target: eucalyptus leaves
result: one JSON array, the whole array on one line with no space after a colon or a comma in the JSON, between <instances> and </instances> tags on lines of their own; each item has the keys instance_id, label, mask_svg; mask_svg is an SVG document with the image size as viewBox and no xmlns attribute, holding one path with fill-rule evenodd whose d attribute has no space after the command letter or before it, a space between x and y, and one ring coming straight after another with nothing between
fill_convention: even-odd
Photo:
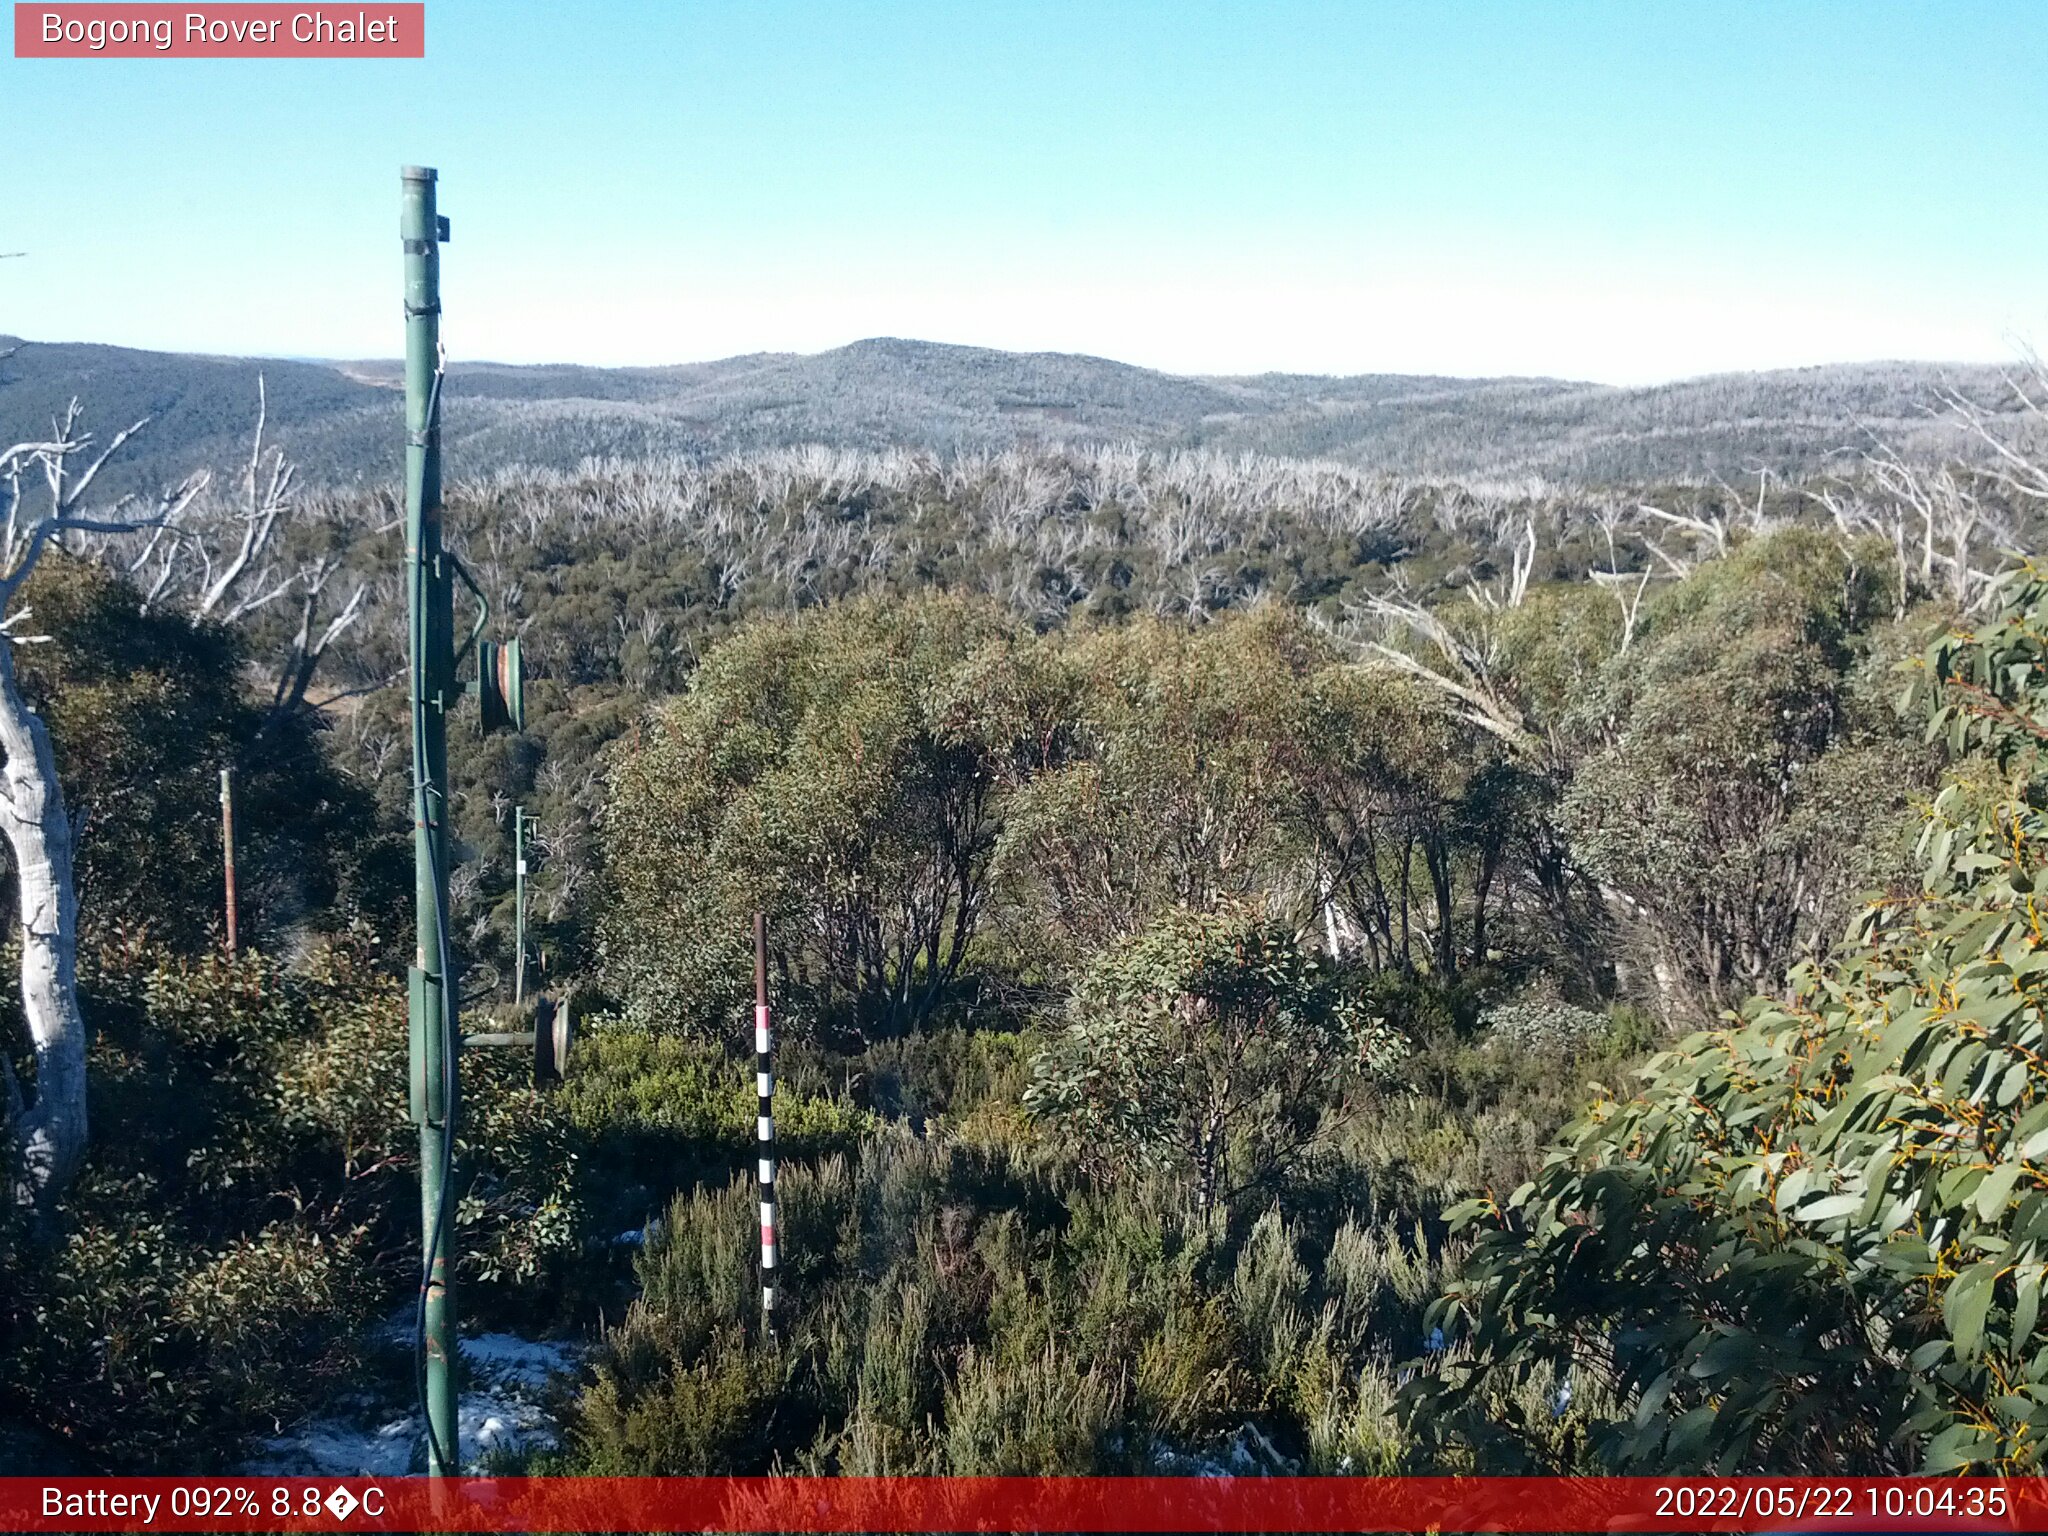
<instances>
[{"instance_id":1,"label":"eucalyptus leaves","mask_svg":"<svg viewBox=\"0 0 2048 1536\"><path fill-rule=\"evenodd\" d=\"M1923 889L1871 901L1832 962L1796 973L1787 999L1754 999L1729 1027L1697 1034L1650 1062L1638 1097L1604 1099L1570 1129L1537 1177L1504 1200L1474 1199L1451 1213L1477 1246L1434 1315L1459 1347L1450 1363L1410 1385L1410 1421L1427 1431L1459 1425L1478 1442L1519 1443L1510 1385L1571 1370L1603 1378L1623 1410L1587 1425L1602 1460L1628 1468L2040 1469L2048 1436L2048 1344L2040 1325L2048 1246L2048 767L2048 582L2031 565L2007 577L1998 617L1979 631L1948 633L1921 658L1909 696L1954 756L1922 837Z\"/></svg>"},{"instance_id":2,"label":"eucalyptus leaves","mask_svg":"<svg viewBox=\"0 0 2048 1536\"><path fill-rule=\"evenodd\" d=\"M1318 1133L1324 1112L1341 1101L1345 1076L1380 1059L1387 1034L1283 928L1250 907L1204 913L1175 907L1091 964L1070 999L1068 1025L1038 1058L1023 1099L1027 1111L1060 1131L1083 1161L1105 1175L1151 1167L1184 1173L1204 1214L1269 1178Z\"/></svg>"}]
</instances>

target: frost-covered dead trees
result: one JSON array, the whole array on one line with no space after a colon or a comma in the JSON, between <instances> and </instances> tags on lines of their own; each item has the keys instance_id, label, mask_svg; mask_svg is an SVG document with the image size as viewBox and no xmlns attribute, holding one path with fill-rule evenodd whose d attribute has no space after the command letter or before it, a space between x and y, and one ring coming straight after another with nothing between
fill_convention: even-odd
<instances>
[{"instance_id":1,"label":"frost-covered dead trees","mask_svg":"<svg viewBox=\"0 0 2048 1536\"><path fill-rule=\"evenodd\" d=\"M81 550L126 573L141 591L144 611L182 612L194 622L245 623L278 606L297 613L275 665L271 719L280 718L302 708L317 671L336 643L361 620L373 592L369 581L344 581L345 560L335 551L304 552L293 549L286 535L295 519L305 521L308 510L297 495L297 468L280 447L267 443L267 390L259 373L256 414L249 455L232 491L220 488L210 473L200 472L184 480L167 515L147 525L147 538L131 539L100 535L81 541ZM125 433L110 443L109 453L121 447Z\"/></svg>"},{"instance_id":2,"label":"frost-covered dead trees","mask_svg":"<svg viewBox=\"0 0 2048 1536\"><path fill-rule=\"evenodd\" d=\"M1883 443L1863 453L1852 467L1805 492L1845 541L1880 541L1888 547L1898 610L1902 615L1916 594L1936 599L1958 614L1981 614L1995 597L1998 579L2015 555L2029 552L2048 506L2048 375L2037 360L2026 375L2009 375L2006 409L1995 411L1955 390L1942 399L1945 416L1963 426L1971 457L1934 462Z\"/></svg>"},{"instance_id":3,"label":"frost-covered dead trees","mask_svg":"<svg viewBox=\"0 0 2048 1536\"><path fill-rule=\"evenodd\" d=\"M753 596L785 609L866 591L936 582L986 592L1042 623L1057 623L1079 605L1172 613L1195 622L1268 592L1293 593L1304 550L1333 572L1354 567L1359 547L1397 549L1401 520L1418 514L1415 483L1336 464L1121 445L1093 448L1017 449L946 456L903 449L874 452L810 447L752 453L719 460L588 461L574 472L509 470L459 489L525 542L626 542L636 531L692 551L702 562L705 601L725 609Z\"/></svg>"}]
</instances>

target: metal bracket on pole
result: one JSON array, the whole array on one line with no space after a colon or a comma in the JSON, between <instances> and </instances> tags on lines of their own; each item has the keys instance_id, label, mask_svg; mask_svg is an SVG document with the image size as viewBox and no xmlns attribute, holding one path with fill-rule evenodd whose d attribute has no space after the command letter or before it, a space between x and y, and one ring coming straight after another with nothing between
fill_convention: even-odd
<instances>
[{"instance_id":1,"label":"metal bracket on pole","mask_svg":"<svg viewBox=\"0 0 2048 1536\"><path fill-rule=\"evenodd\" d=\"M463 1037L463 1047L522 1047L533 1052L533 1071L536 1087L547 1087L564 1080L575 1034L575 994L573 989L559 1001L544 994L536 998L531 1009L532 1028L485 1032ZM523 1015L525 1010L515 1004L515 1015Z\"/></svg>"}]
</instances>

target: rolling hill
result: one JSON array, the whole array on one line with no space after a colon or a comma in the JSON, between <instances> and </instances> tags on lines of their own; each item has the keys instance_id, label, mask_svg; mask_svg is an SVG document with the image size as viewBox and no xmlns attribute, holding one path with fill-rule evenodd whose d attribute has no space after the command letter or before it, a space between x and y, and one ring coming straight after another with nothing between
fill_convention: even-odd
<instances>
[{"instance_id":1,"label":"rolling hill","mask_svg":"<svg viewBox=\"0 0 2048 1536\"><path fill-rule=\"evenodd\" d=\"M1944 387L1993 403L2004 393L1995 368L1881 362L1713 377L1637 389L1540 378L1466 379L1409 375L1185 377L1078 354L1029 354L884 338L813 355L757 354L658 369L456 363L448 378L447 457L451 476L526 464L568 468L590 456L707 455L810 442L846 447L910 446L944 452L1121 440L1326 459L1401 474L1639 481L1811 470L1833 453L1883 440L1911 453L1960 446L1954 430L1930 418ZM101 436L147 413L154 421L127 460L123 488L244 456L260 371L268 389L273 440L286 445L310 483L376 483L394 474L400 441L398 364L219 357L1 339L0 440L36 437L74 395Z\"/></svg>"}]
</instances>

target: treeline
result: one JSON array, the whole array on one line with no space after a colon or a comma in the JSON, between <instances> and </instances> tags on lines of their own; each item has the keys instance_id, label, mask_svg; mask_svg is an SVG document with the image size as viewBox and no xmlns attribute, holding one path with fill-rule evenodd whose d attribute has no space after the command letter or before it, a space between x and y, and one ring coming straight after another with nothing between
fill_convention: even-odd
<instances>
[{"instance_id":1,"label":"treeline","mask_svg":"<svg viewBox=\"0 0 2048 1536\"><path fill-rule=\"evenodd\" d=\"M1883 588L1893 619L1921 600L1978 603L1999 551L2030 539L2028 503L1984 478L1906 469L1900 486L1866 474L1839 481L1613 492L1391 479L1330 465L1123 450L955 457L803 450L718 461L591 465L574 474L520 473L457 488L449 518L505 625L520 632L534 683L531 731L518 743L456 744L461 833L480 858L460 871L459 903L487 959L504 965L510 889L509 803L537 810L548 846L538 888L549 954L572 966L592 959L598 889L592 823L602 798L595 753L631 725L644 702L681 691L715 643L755 616L785 615L863 595L900 600L933 590L984 597L1035 631L1146 617L1188 627L1265 604L1300 611L1357 657L1379 643L1411 656L1482 699L1522 762L1585 758L1606 730L1581 689L1683 575L1747 538L1805 527L1844 550L1867 539L1849 565ZM376 690L400 673L403 645L394 506L360 498L308 498L289 557L338 560L333 590L370 583L369 611L330 657L322 678L341 691ZM336 704L336 731L364 777L388 787L389 812L403 810L395 772L408 741L394 688ZM281 605L254 617L272 651L287 647L296 616ZM1847 624L1858 632L1885 619L1864 592ZM1783 938L1735 964L1760 975ZM1796 904L1826 900L1805 887Z\"/></svg>"},{"instance_id":2,"label":"treeline","mask_svg":"<svg viewBox=\"0 0 2048 1536\"><path fill-rule=\"evenodd\" d=\"M1774 980L1838 932L1850 900L1901 867L1896 819L1930 767L1889 706L1889 671L1904 640L1883 577L1819 534L1783 532L1702 569L1652 602L1623 651L1611 604L1592 588L1547 589L1500 613L1491 685L1525 701L1525 735L1505 741L1441 685L1375 658L1279 604L1197 629L1156 619L1038 632L985 599L860 600L746 626L711 650L683 697L655 711L618 749L604 819L603 975L643 1022L720 1037L736 1030L749 972L738 947L749 910L771 912L776 970L795 1013L825 1039L857 1045L976 1009L1018 1010L1166 910L1254 905L1338 961L1452 982L1469 973L1545 976L1580 1003L1627 997L1674 1018L1697 1018Z\"/></svg>"}]
</instances>

